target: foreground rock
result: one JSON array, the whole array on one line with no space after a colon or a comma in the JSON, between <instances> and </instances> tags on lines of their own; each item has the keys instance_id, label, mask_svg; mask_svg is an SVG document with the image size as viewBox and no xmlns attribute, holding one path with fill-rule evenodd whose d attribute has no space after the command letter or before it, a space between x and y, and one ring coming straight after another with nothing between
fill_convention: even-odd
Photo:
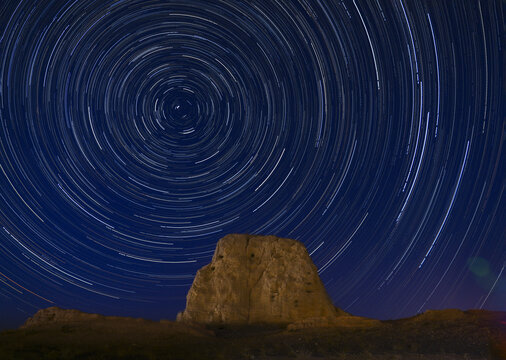
<instances>
[{"instance_id":1,"label":"foreground rock","mask_svg":"<svg viewBox=\"0 0 506 360\"><path fill-rule=\"evenodd\" d=\"M213 335L212 331L207 330L196 324L187 324L164 320L157 322L140 318L136 318L113 316L107 316L82 312L74 309L64 309L57 307L51 307L37 311L31 318L30 316L19 329L24 330L45 329L46 332L49 329L79 329L80 332L83 328L89 329L92 328L107 332L113 331L120 335L123 331L127 334L139 333L152 331L165 333L176 334L180 333L195 336L206 336Z\"/></svg>"},{"instance_id":2,"label":"foreground rock","mask_svg":"<svg viewBox=\"0 0 506 360\"><path fill-rule=\"evenodd\" d=\"M51 324L61 324L78 322L89 321L106 318L102 315L85 313L77 310L71 309L62 309L58 307L50 307L45 309L42 309L35 313L33 317L28 318L21 328L28 328L38 326L43 326Z\"/></svg>"},{"instance_id":3,"label":"foreground rock","mask_svg":"<svg viewBox=\"0 0 506 360\"><path fill-rule=\"evenodd\" d=\"M211 324L215 323L236 324L287 324L307 321L315 326L319 324L327 325L336 322L339 317L346 314L333 305L318 275L317 270L303 244L295 240L270 236L256 236L241 234L230 234L219 240L211 263L199 270L188 294L186 309L178 315L178 321L186 321Z\"/></svg>"}]
</instances>

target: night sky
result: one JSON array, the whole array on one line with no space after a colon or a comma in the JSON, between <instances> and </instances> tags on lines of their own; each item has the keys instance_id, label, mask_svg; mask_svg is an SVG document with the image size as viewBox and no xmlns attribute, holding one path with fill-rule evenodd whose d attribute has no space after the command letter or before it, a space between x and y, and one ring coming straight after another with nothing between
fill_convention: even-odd
<instances>
[{"instance_id":1,"label":"night sky","mask_svg":"<svg viewBox=\"0 0 506 360\"><path fill-rule=\"evenodd\" d=\"M185 297L197 270L210 262L217 240L229 233L270 234L297 239L305 244L334 303L352 314L384 319L410 316L428 309L452 308L506 310L506 202L504 194L506 168L505 1L373 0L115 0L3 0L0 5L0 327L15 327L40 308L55 306L111 315L172 319L185 307Z\"/></svg>"}]
</instances>

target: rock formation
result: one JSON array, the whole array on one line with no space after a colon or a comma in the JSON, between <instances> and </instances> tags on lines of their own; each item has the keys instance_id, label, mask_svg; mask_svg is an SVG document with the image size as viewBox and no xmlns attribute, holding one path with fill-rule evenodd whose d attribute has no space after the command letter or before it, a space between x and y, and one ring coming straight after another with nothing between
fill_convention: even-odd
<instances>
[{"instance_id":1,"label":"rock formation","mask_svg":"<svg viewBox=\"0 0 506 360\"><path fill-rule=\"evenodd\" d=\"M45 309L42 309L35 313L33 317L28 318L27 320L21 328L25 328L42 325L53 324L88 321L101 319L105 318L102 315L85 313L77 310L71 309L62 309L58 307L50 307Z\"/></svg>"},{"instance_id":2,"label":"rock formation","mask_svg":"<svg viewBox=\"0 0 506 360\"><path fill-rule=\"evenodd\" d=\"M187 296L186 309L178 315L178 321L186 321L213 324L256 324L254 323L285 324L305 321L313 324L334 324L340 316L345 315L343 311L334 307L318 275L317 270L303 244L295 240L270 236L258 236L239 234L232 234L224 237L218 243L211 263L199 270Z\"/></svg>"}]
</instances>

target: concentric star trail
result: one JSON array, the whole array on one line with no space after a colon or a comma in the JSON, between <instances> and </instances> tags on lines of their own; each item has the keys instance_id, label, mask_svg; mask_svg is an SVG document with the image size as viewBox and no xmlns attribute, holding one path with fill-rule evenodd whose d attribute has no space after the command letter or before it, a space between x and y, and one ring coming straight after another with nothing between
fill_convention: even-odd
<instances>
[{"instance_id":1,"label":"concentric star trail","mask_svg":"<svg viewBox=\"0 0 506 360\"><path fill-rule=\"evenodd\" d=\"M506 256L504 180L505 176L505 9L502 1L310 0L285 1L179 0L79 0L6 0L0 6L0 310L4 326L18 324L27 314L52 304L91 312L168 319L184 308L185 295L197 270L210 261L217 240L228 233L272 234L304 241L335 304L354 314L380 318L408 316L430 308L486 308L506 310L506 283L503 273Z\"/></svg>"}]
</instances>

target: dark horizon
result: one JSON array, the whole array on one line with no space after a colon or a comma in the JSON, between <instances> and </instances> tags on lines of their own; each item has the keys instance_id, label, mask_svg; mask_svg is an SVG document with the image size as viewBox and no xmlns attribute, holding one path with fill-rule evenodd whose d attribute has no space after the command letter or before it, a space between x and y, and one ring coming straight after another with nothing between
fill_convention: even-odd
<instances>
[{"instance_id":1,"label":"dark horizon","mask_svg":"<svg viewBox=\"0 0 506 360\"><path fill-rule=\"evenodd\" d=\"M133 316L127 311L112 312L106 313L101 313L86 311L79 309L71 308L61 308L64 309L73 310L77 310L86 313L103 315L104 316L116 316L130 318L139 318L153 321L158 322L163 320L172 321L176 322L176 316L178 312L184 310L184 306L181 310L177 311L173 317L162 317L154 315L150 316ZM0 323L0 331L9 330L13 330L19 328L28 318L32 317L35 313L28 315L20 320L18 319L14 319L10 322L4 322ZM492 309L481 309L469 308L465 309L461 308L441 308L439 309L427 309L424 311L435 310L450 310L455 309L463 311L478 310L486 311L491 312L505 312L504 310ZM374 319L384 321L404 319L410 318L417 315L424 313L422 312L411 315L391 318L371 318ZM350 315L368 317L363 314L352 314Z\"/></svg>"},{"instance_id":2,"label":"dark horizon","mask_svg":"<svg viewBox=\"0 0 506 360\"><path fill-rule=\"evenodd\" d=\"M16 327L39 309L54 306L107 315L173 319L185 307L185 297L197 270L210 262L217 240L229 233L271 234L304 242L335 305L351 314L379 319L404 318L431 309L455 308L506 311L506 211L504 191L506 173L505 3L491 0L449 2L390 0L350 0L328 3L317 0L300 0L285 4L276 1L132 0L41 1L23 0L0 3L0 329Z\"/></svg>"}]
</instances>

